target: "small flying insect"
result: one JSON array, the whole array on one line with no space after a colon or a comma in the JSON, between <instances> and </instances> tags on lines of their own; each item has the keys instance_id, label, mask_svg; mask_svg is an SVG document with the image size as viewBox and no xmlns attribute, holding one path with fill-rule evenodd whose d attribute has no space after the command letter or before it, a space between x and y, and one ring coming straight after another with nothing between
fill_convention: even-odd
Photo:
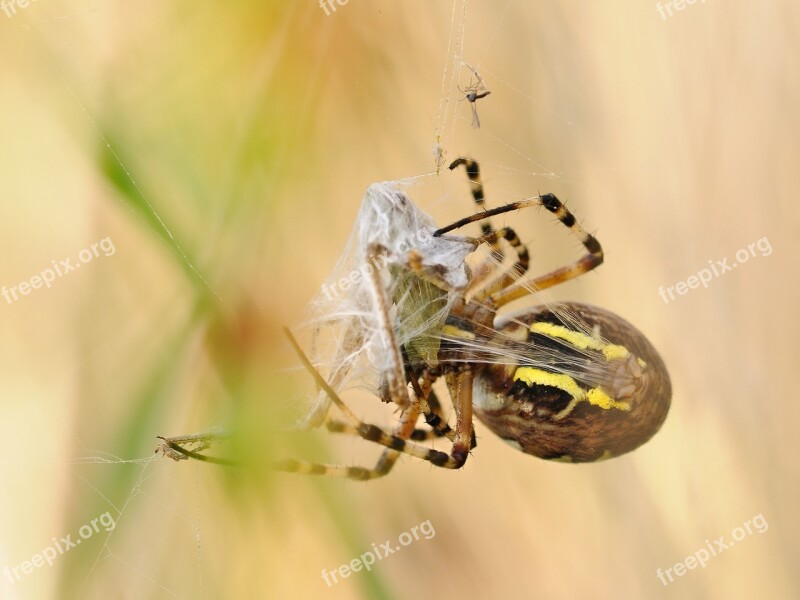
<instances>
[{"instance_id":1,"label":"small flying insect","mask_svg":"<svg viewBox=\"0 0 800 600\"><path fill-rule=\"evenodd\" d=\"M314 400L299 424L308 429L324 425L330 432L354 435L384 448L374 467L327 465L290 458L271 465L279 471L370 480L388 474L402 453L446 469L461 469L476 444L473 416L501 438L523 452L544 459L576 463L603 460L632 451L650 439L665 421L671 401L671 383L665 364L651 343L631 324L605 309L577 302L547 303L509 314L498 313L507 304L575 278L598 267L604 259L601 243L584 229L555 195L548 193L487 210L478 162L460 157L449 165L451 171L464 166L474 200L482 211L441 228L412 202L398 181L373 184L367 190L347 248L319 295L310 304L311 343L307 354L287 328L287 337L318 387ZM529 251L511 227L492 228L491 217L531 207L544 207L581 243L586 253L572 263L536 277L528 277ZM400 410L399 422L391 429L363 422L340 397L343 391L366 386L376 397ZM176 460L189 458L225 464L230 462L204 453L217 436L202 434L161 439L158 451ZM454 413L455 427L451 427L433 386L442 378ZM474 223L482 224L480 237L453 235L454 231ZM438 438L450 441L449 453L430 448L424 442ZM345 274L351 283L346 290L334 288ZM480 259L472 269L468 256ZM428 427L417 428L421 418Z\"/></svg>"},{"instance_id":2,"label":"small flying insect","mask_svg":"<svg viewBox=\"0 0 800 600\"><path fill-rule=\"evenodd\" d=\"M486 87L482 79L476 69L465 63L461 63L470 70L472 74L469 85L463 89L459 88L459 90L464 96L463 100L467 100L470 104L472 115L472 120L471 124L473 128L480 128L480 121L478 115L476 104L477 100L484 98L491 93Z\"/></svg>"}]
</instances>

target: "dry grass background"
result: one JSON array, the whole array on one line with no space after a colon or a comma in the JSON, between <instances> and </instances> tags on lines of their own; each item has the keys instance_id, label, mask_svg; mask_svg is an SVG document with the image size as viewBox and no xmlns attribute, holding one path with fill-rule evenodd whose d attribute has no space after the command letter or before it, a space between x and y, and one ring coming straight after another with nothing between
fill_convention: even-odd
<instances>
[{"instance_id":1,"label":"dry grass background","mask_svg":"<svg viewBox=\"0 0 800 600\"><path fill-rule=\"evenodd\" d=\"M0 285L12 286L109 235L117 251L11 305L0 300L0 478L0 566L17 564L108 510L118 523L111 537L98 536L13 584L0 575L1 598L661 598L797 598L799 406L789 382L798 360L797 292L799 157L797 7L794 3L705 2L662 20L652 3L629 0L469 3L463 59L479 62L493 95L480 103L483 129L473 132L464 117L447 130L449 159L465 153L483 161L490 201L497 204L545 190L559 194L602 240L608 261L597 273L565 287L558 296L592 301L625 316L649 335L671 368L674 406L661 433L634 454L597 465L549 464L513 451L479 426L479 446L463 471L450 473L404 459L391 477L368 484L258 476L163 460L104 464L84 457L150 458L156 434L176 434L222 423L239 423L238 452L263 455L287 450L349 463L372 461L376 451L361 444L313 438L287 443L270 435L281 402L294 391L271 373L288 356L279 326L298 323L345 241L364 189L370 182L428 173L453 5L448 2L353 0L328 17L313 2L161 3L40 0L10 19L0 12ZM328 589L320 575L428 519L437 534ZM774 250L668 305L656 293L766 235ZM655 575L760 513L770 526L664 588ZM513 215L542 271L578 250L542 216ZM425 177L418 200L442 222L471 211L461 177ZM355 398L360 413L376 415L375 403ZM175 236L170 239L148 202Z\"/></svg>"}]
</instances>

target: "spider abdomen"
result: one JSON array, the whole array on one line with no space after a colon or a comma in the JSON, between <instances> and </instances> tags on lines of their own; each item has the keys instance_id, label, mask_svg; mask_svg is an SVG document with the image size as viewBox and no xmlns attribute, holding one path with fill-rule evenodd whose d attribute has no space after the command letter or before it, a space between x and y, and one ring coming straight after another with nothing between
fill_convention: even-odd
<instances>
[{"instance_id":1,"label":"spider abdomen","mask_svg":"<svg viewBox=\"0 0 800 600\"><path fill-rule=\"evenodd\" d=\"M637 329L617 315L598 307L576 303L565 303L556 308L538 307L499 330L502 335L514 330L513 336L518 339L520 327L527 327L526 347L531 348L531 360L527 364L487 364L476 376L473 394L473 404L476 416L496 434L525 452L546 459L555 459L570 462L589 462L621 455L642 445L656 433L664 421L670 406L671 386L666 367L654 347Z\"/></svg>"}]
</instances>

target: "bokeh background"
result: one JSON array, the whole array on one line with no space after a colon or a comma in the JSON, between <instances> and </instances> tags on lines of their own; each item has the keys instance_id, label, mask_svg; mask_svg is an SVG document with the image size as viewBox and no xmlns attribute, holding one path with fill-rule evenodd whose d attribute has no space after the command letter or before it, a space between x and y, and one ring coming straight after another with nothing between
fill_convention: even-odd
<instances>
[{"instance_id":1,"label":"bokeh background","mask_svg":"<svg viewBox=\"0 0 800 600\"><path fill-rule=\"evenodd\" d=\"M312 1L209 3L39 0L9 16L0 11L0 285L11 287L108 236L116 249L13 303L0 299L0 567L14 567L108 510L117 525L17 580L0 574L0 598L74 598L795 598L799 596L798 425L800 414L792 375L798 364L798 300L800 95L797 3L698 2L662 17L655 3L626 0L522 2L356 0L324 10ZM343 247L367 184L419 175L413 197L441 223L472 212L463 173L434 173L431 151L438 132L449 159L468 154L482 161L489 202L496 205L549 190L565 200L606 249L606 265L552 295L596 303L623 315L647 333L671 368L674 406L660 434L633 454L593 465L552 464L515 452L478 424L479 445L463 470L449 473L404 457L390 477L370 483L308 479L155 458L155 437L225 426L238 433L219 453L259 460L288 454L343 464L371 464L379 451L359 441L276 434L303 396L284 368L293 362L280 327L298 324ZM540 272L576 256L580 250L546 215L511 214ZM320 575L429 519L436 533L329 588ZM655 575L760 514L769 526L666 586ZM657 292L766 237L773 250L666 304ZM477 66L492 95L479 102L482 129L471 129L468 105L457 100L469 74L444 78L460 60ZM393 417L371 397L349 396L358 413L387 424Z\"/></svg>"}]
</instances>

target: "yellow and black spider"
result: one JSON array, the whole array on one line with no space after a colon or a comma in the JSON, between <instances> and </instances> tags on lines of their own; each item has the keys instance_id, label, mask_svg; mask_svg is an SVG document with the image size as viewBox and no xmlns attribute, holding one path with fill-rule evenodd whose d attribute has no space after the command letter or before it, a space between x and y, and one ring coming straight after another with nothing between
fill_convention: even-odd
<instances>
[{"instance_id":1,"label":"yellow and black spider","mask_svg":"<svg viewBox=\"0 0 800 600\"><path fill-rule=\"evenodd\" d=\"M341 399L336 388L351 366L341 367L326 380L287 330L288 337L315 381L323 399L320 417L329 431L352 434L386 447L373 468L326 465L291 459L273 464L279 471L338 476L364 481L386 475L403 453L449 469L462 468L475 444L473 414L497 435L524 452L541 458L571 462L590 462L617 456L637 448L657 433L669 410L672 386L665 365L653 346L635 327L613 313L594 306L573 302L536 306L514 316L498 316L498 310L514 300L580 276L603 263L602 245L581 227L564 205L550 193L474 214L433 232L428 240L398 252L397 233L363 238L361 260L371 267L363 271L365 287L371 292L368 308L375 313L385 360L379 396L401 408L400 422L390 431L361 421ZM583 245L587 253L571 264L534 278L525 279L529 266L528 250L511 227L494 230L488 221L492 216L540 205L557 217ZM174 459L191 458L223 464L227 461L202 454L214 435L163 438L159 449ZM384 215L405 215L418 210L402 192L393 188L370 189L367 194L389 206ZM477 161L459 157L449 168L465 167L475 204L484 207L484 192ZM370 343L359 320L340 341L349 357ZM445 381L455 415L455 428L449 427L432 386L440 377ZM492 252L473 271L467 268L463 257L485 243ZM475 222L483 224L480 238L451 237L450 232ZM434 437L445 437L453 444L449 453L429 448L421 442ZM420 241L427 222L416 216L411 227L405 224L394 232L411 229ZM510 268L502 269L505 243L515 252L515 262ZM328 415L331 401L345 418L337 421ZM391 265L389 286L376 262ZM421 416L431 429L416 429ZM410 327L422 315L423 327ZM465 273L464 285L454 283Z\"/></svg>"}]
</instances>

